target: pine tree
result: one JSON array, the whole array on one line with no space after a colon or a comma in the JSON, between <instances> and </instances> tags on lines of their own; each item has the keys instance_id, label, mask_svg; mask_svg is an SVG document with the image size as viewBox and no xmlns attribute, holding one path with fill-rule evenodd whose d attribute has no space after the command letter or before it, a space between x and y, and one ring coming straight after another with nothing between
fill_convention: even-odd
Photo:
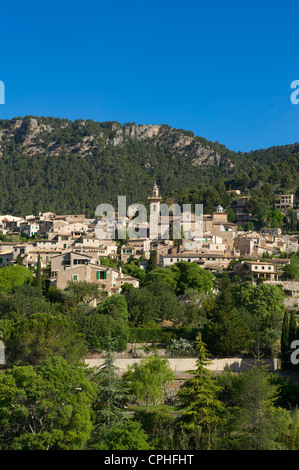
<instances>
[{"instance_id":1,"label":"pine tree","mask_svg":"<svg viewBox=\"0 0 299 470\"><path fill-rule=\"evenodd\" d=\"M113 350L113 341L110 335L108 338L108 345L104 362L95 376L95 380L98 384L97 400L94 406L94 410L96 415L96 423L99 425L105 425L109 430L114 422L119 422L123 417L121 410L122 406L130 399L130 395L126 386L121 378L117 373L119 369L115 364L115 358Z\"/></svg>"},{"instance_id":2,"label":"pine tree","mask_svg":"<svg viewBox=\"0 0 299 470\"><path fill-rule=\"evenodd\" d=\"M178 394L182 411L181 420L181 428L188 433L191 445L196 448L209 450L215 448L218 435L217 430L221 424L222 420L222 416L225 410L224 403L217 398L221 388L217 385L212 373L207 367L210 363L206 347L199 335L196 341L196 348L198 351L197 366L196 370L189 372L194 376L185 382Z\"/></svg>"},{"instance_id":3,"label":"pine tree","mask_svg":"<svg viewBox=\"0 0 299 470\"><path fill-rule=\"evenodd\" d=\"M270 376L265 366L259 365L253 367L247 371L242 373L238 395L236 398L236 412L234 416L234 424L231 435L232 439L231 443L235 443L234 448L241 450L272 450L281 448L280 440L281 436L289 426L290 419L289 412L275 405L278 398L278 385L272 384L270 380Z\"/></svg>"}]
</instances>

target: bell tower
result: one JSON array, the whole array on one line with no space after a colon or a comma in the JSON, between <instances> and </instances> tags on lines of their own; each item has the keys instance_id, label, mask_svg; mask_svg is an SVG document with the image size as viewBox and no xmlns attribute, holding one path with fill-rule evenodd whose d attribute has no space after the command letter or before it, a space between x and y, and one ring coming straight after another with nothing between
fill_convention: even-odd
<instances>
[{"instance_id":1,"label":"bell tower","mask_svg":"<svg viewBox=\"0 0 299 470\"><path fill-rule=\"evenodd\" d=\"M150 207L149 232L149 237L153 240L158 240L159 238L159 228L161 220L160 211L160 204L162 200L161 196L159 194L159 190L157 185L155 181L153 188L152 193L148 198L149 203Z\"/></svg>"},{"instance_id":2,"label":"bell tower","mask_svg":"<svg viewBox=\"0 0 299 470\"><path fill-rule=\"evenodd\" d=\"M148 200L150 205L150 212L155 212L159 213L160 207L160 203L162 202L162 198L159 194L159 189L155 181L152 192L152 195L148 196Z\"/></svg>"}]
</instances>

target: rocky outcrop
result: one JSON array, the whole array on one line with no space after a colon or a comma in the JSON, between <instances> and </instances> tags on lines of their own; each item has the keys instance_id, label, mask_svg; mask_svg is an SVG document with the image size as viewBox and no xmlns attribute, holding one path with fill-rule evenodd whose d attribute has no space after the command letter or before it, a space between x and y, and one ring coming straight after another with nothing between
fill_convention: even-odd
<instances>
[{"instance_id":1,"label":"rocky outcrop","mask_svg":"<svg viewBox=\"0 0 299 470\"><path fill-rule=\"evenodd\" d=\"M23 118L17 118L10 121L0 121L0 156L12 149L27 155L48 155L52 156L67 155L75 155L83 158L91 154L98 149L102 149L108 146L122 146L131 140L150 142L157 146L163 147L171 158L180 155L194 167L224 166L229 167L233 165L230 160L214 150L208 142L198 138L191 132L172 128L168 126L151 124L139 125L132 123L122 125L116 122L108 123L93 123L95 126L90 125L90 121L69 121L65 119L57 120L50 118L27 117ZM151 162L145 162L145 168L151 168Z\"/></svg>"}]
</instances>

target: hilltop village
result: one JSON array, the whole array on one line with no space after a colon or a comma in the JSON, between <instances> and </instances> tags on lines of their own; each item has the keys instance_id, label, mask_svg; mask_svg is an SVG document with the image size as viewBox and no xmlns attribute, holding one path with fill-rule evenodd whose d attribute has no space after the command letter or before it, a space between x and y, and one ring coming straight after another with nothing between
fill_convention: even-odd
<instances>
[{"instance_id":1,"label":"hilltop village","mask_svg":"<svg viewBox=\"0 0 299 470\"><path fill-rule=\"evenodd\" d=\"M146 270L149 259L154 256L156 265L160 267L169 267L181 261L197 264L201 267L214 273L228 272L232 275L245 276L253 281L279 282L284 266L290 262L289 256L285 258L280 254L297 253L299 235L283 234L281 229L265 229L258 232L240 230L250 219L243 209L246 198L241 196L235 202L235 212L238 223L228 222L227 212L220 206L215 207L215 212L203 215L202 238L163 239L158 236L154 241L148 237L122 240L98 239L96 235L97 218L87 219L84 214L62 215L49 212L17 217L10 215L0 215L0 268L7 265L20 264L36 270L39 257L43 274L49 281L51 285L55 285L60 289L65 289L70 281L85 281L101 285L109 295L122 292L122 287L126 282L135 288L139 287L139 278L123 273L121 267L134 259L140 268ZM162 201L156 182L148 199L151 209L159 211L159 205ZM281 212L295 206L294 194L281 196L279 206ZM170 216L170 233L174 220L174 216ZM127 217L122 223L129 223L131 219ZM195 215L190 213L191 225Z\"/></svg>"}]
</instances>

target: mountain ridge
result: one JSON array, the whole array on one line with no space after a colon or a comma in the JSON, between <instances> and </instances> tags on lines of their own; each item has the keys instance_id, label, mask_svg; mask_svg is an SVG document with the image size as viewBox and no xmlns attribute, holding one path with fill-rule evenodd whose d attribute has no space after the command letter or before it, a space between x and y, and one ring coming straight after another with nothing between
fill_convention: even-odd
<instances>
[{"instance_id":1,"label":"mountain ridge","mask_svg":"<svg viewBox=\"0 0 299 470\"><path fill-rule=\"evenodd\" d=\"M129 204L137 202L145 204L155 179L165 201L184 203L196 201L203 192L209 196L209 187L213 185L214 193L206 202L207 207L212 208L214 204L227 205L225 190L238 189L246 194L256 187L270 183L276 191L287 191L296 189L299 179L299 143L244 153L231 151L218 142L211 142L202 137L195 136L193 132L174 128L165 124L143 124L129 123L121 124L116 121L100 122L89 120L75 120L47 117L26 116L0 120L0 213L26 214L50 210L57 213L83 212L91 216L99 203L117 204L117 195L126 195Z\"/></svg>"}]
</instances>

